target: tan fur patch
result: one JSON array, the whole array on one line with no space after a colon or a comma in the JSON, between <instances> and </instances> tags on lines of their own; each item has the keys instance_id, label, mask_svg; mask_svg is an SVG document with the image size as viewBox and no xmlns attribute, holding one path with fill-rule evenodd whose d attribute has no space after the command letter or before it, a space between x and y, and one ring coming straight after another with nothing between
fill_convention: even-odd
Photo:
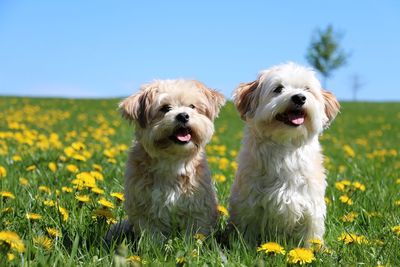
<instances>
[{"instance_id":1,"label":"tan fur patch","mask_svg":"<svg viewBox=\"0 0 400 267\"><path fill-rule=\"evenodd\" d=\"M325 106L325 113L328 119L328 121L325 126L325 127L329 126L330 122L335 118L339 111L340 107L340 105L335 96L330 92L326 90L322 90L323 98L324 96Z\"/></svg>"},{"instance_id":2,"label":"tan fur patch","mask_svg":"<svg viewBox=\"0 0 400 267\"><path fill-rule=\"evenodd\" d=\"M238 88L235 91L233 96L235 105L240 114L242 119L246 121L246 117L251 116L252 111L255 109L256 102L255 95L255 91L259 85L259 80L255 80L255 81L240 84Z\"/></svg>"},{"instance_id":3,"label":"tan fur patch","mask_svg":"<svg viewBox=\"0 0 400 267\"><path fill-rule=\"evenodd\" d=\"M206 111L206 115L212 120L214 120L218 115L220 108L224 105L226 101L224 96L222 94L215 90L207 87L207 86L200 82L195 80L193 80L197 88L201 89L207 98L210 104L207 110Z\"/></svg>"}]
</instances>

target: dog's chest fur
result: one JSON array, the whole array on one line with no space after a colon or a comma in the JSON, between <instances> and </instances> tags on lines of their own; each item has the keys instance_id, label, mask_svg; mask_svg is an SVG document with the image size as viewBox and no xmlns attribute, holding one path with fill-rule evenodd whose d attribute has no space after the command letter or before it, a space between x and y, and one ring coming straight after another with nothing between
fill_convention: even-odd
<instances>
[{"instance_id":1,"label":"dog's chest fur","mask_svg":"<svg viewBox=\"0 0 400 267\"><path fill-rule=\"evenodd\" d=\"M303 235L311 214L318 213L324 213L324 204L319 203L323 200L325 189L325 177L322 165L322 158L318 141L295 149L281 146L264 144L262 145L246 146L240 155L242 164L239 168L236 181L233 187L231 199L232 221L252 236L264 236L273 233L284 233L290 235ZM244 161L246 157L251 157L251 160ZM236 216L235 211L241 215Z\"/></svg>"},{"instance_id":2,"label":"dog's chest fur","mask_svg":"<svg viewBox=\"0 0 400 267\"><path fill-rule=\"evenodd\" d=\"M150 175L157 178L153 180L153 187L148 188L149 192L151 207L151 211L156 217L163 218L171 217L175 214L178 214L188 210L192 200L194 186L190 182L194 180L186 171L184 166L176 166L176 168L165 172L160 172L160 170L155 171Z\"/></svg>"},{"instance_id":3,"label":"dog's chest fur","mask_svg":"<svg viewBox=\"0 0 400 267\"><path fill-rule=\"evenodd\" d=\"M203 167L201 162L192 161L189 163L170 162L166 163L162 162L143 161L143 156L137 160L134 153L130 155L130 164L126 174L125 189L126 198L125 205L130 222L137 231L142 231L146 229L152 232L161 232L167 234L173 231L195 231L199 230L206 233L212 228L216 218L216 198L211 183L208 171Z\"/></svg>"}]
</instances>

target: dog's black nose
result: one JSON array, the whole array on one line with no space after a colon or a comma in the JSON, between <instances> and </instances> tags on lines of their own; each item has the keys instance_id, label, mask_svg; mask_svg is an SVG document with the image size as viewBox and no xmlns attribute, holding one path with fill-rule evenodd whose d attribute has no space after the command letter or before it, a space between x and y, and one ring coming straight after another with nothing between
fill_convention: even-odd
<instances>
[{"instance_id":1,"label":"dog's black nose","mask_svg":"<svg viewBox=\"0 0 400 267\"><path fill-rule=\"evenodd\" d=\"M305 96L302 94L296 94L291 97L291 100L297 105L301 106L305 104L306 100L306 96Z\"/></svg>"},{"instance_id":2,"label":"dog's black nose","mask_svg":"<svg viewBox=\"0 0 400 267\"><path fill-rule=\"evenodd\" d=\"M189 120L189 114L185 113L187 112L181 112L183 113L179 113L176 117L176 120L183 123L187 123Z\"/></svg>"}]
</instances>

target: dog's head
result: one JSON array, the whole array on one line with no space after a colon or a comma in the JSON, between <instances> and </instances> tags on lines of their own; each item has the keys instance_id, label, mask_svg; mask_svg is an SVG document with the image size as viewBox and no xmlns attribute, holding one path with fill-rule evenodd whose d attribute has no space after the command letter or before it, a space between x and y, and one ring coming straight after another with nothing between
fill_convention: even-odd
<instances>
[{"instance_id":1,"label":"dog's head","mask_svg":"<svg viewBox=\"0 0 400 267\"><path fill-rule=\"evenodd\" d=\"M328 127L339 111L340 105L333 94L323 89L313 70L291 63L273 67L260 73L258 79L252 82L241 84L234 92L234 102L242 118L248 125L254 129L256 135L264 139L269 139L278 143L284 143L301 144L319 134L322 133L323 129Z\"/></svg>"},{"instance_id":2,"label":"dog's head","mask_svg":"<svg viewBox=\"0 0 400 267\"><path fill-rule=\"evenodd\" d=\"M160 157L167 156L171 158L182 157L186 157L199 151L199 148L204 147L210 140L214 131L213 121L217 116L221 107L225 102L223 95L216 91L208 88L203 84L194 80L158 80L142 86L139 92L127 98L120 103L119 107L123 117L135 123L136 127L136 138L144 147L151 157Z\"/></svg>"}]
</instances>

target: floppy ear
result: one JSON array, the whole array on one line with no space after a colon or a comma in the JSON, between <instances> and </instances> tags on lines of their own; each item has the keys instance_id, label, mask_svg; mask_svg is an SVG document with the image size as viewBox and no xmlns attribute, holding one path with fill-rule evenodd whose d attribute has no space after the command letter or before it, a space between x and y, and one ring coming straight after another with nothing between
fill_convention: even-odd
<instances>
[{"instance_id":1,"label":"floppy ear","mask_svg":"<svg viewBox=\"0 0 400 267\"><path fill-rule=\"evenodd\" d=\"M329 127L330 123L331 123L338 113L340 108L340 105L335 96L330 92L326 90L322 89L323 99L324 97L325 112L326 116L328 119L324 126L325 128Z\"/></svg>"},{"instance_id":2,"label":"floppy ear","mask_svg":"<svg viewBox=\"0 0 400 267\"><path fill-rule=\"evenodd\" d=\"M140 91L135 94L130 96L119 103L119 109L123 118L128 119L126 120L137 122L141 128L145 128L149 120L147 111L150 105L153 100L154 94L150 88L142 87Z\"/></svg>"},{"instance_id":3,"label":"floppy ear","mask_svg":"<svg viewBox=\"0 0 400 267\"><path fill-rule=\"evenodd\" d=\"M212 120L214 120L218 115L221 108L225 103L226 101L224 96L219 92L213 89L211 89L206 86L202 83L198 81L194 80L196 87L203 91L203 92L206 96L210 105L206 112L207 117L208 117Z\"/></svg>"},{"instance_id":4,"label":"floppy ear","mask_svg":"<svg viewBox=\"0 0 400 267\"><path fill-rule=\"evenodd\" d=\"M210 104L211 102L211 107L207 112L209 116L213 120L217 117L221 108L226 102L225 97L219 92L213 89L208 89L208 97Z\"/></svg>"},{"instance_id":5,"label":"floppy ear","mask_svg":"<svg viewBox=\"0 0 400 267\"><path fill-rule=\"evenodd\" d=\"M238 87L234 92L233 97L233 101L243 120L247 118L252 116L255 110L257 105L255 97L255 91L256 89L259 85L259 81L257 78L257 80L247 83L241 83Z\"/></svg>"}]
</instances>

